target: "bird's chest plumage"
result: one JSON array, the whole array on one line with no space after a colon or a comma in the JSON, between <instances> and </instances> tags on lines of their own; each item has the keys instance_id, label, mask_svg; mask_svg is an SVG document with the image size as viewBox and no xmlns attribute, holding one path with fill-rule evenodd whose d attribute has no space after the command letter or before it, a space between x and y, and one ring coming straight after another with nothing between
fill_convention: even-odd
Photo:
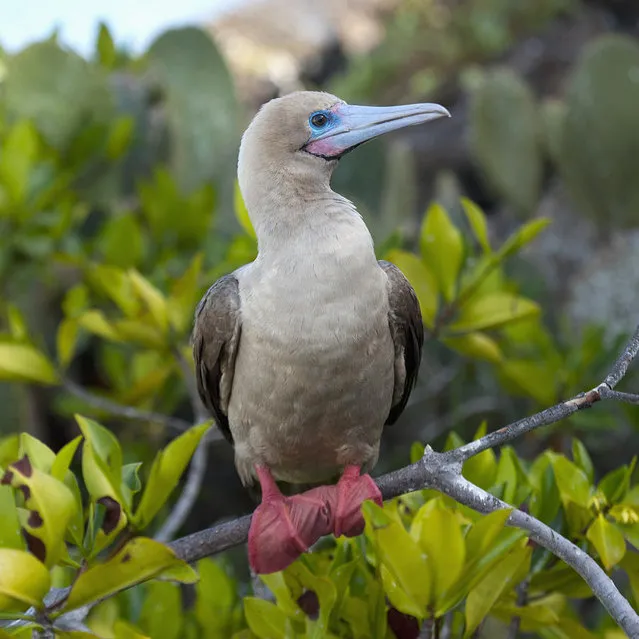
<instances>
[{"instance_id":1,"label":"bird's chest plumage","mask_svg":"<svg viewBox=\"0 0 639 639\"><path fill-rule=\"evenodd\" d=\"M295 263L272 265L260 271L259 264L243 276L250 285L239 289L242 300L242 334L229 410L230 425L235 437L238 459L244 452L250 460L261 459L282 479L289 481L319 481L336 472L347 463L372 463L376 460L381 431L392 401L394 349L389 330L386 276L376 263L355 250L333 259L305 259Z\"/></svg>"}]
</instances>

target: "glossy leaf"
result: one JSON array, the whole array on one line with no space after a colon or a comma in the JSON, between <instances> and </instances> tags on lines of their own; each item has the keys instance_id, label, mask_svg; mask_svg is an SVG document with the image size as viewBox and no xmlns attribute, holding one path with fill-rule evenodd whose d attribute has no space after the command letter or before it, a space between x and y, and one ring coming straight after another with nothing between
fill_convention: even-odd
<instances>
[{"instance_id":1,"label":"glossy leaf","mask_svg":"<svg viewBox=\"0 0 639 639\"><path fill-rule=\"evenodd\" d=\"M457 281L462 264L464 255L463 239L460 232L451 221L445 209L439 204L433 203L427 211L421 228L420 245L423 260L431 269L438 283L445 300L449 302L453 300L456 293Z\"/></svg>"},{"instance_id":2,"label":"glossy leaf","mask_svg":"<svg viewBox=\"0 0 639 639\"><path fill-rule=\"evenodd\" d=\"M52 385L58 383L58 376L53 366L46 356L34 347L26 344L5 342L0 344L0 380L11 381L31 382Z\"/></svg>"},{"instance_id":3,"label":"glossy leaf","mask_svg":"<svg viewBox=\"0 0 639 639\"><path fill-rule=\"evenodd\" d=\"M61 481L64 481L74 456L83 437L79 435L60 449L52 463L50 472L52 476Z\"/></svg>"},{"instance_id":4,"label":"glossy leaf","mask_svg":"<svg viewBox=\"0 0 639 639\"><path fill-rule=\"evenodd\" d=\"M451 337L443 337L442 342L450 348L468 357L475 359L482 359L497 364L501 362L503 358L503 354L498 344L494 339L483 333L479 332L471 332L464 335Z\"/></svg>"},{"instance_id":5,"label":"glossy leaf","mask_svg":"<svg viewBox=\"0 0 639 639\"><path fill-rule=\"evenodd\" d=\"M413 520L411 528L411 536L419 542L420 546L425 553L430 567L431 579L431 599L436 607L436 614L439 615L437 608L450 588L454 585L461 575L465 560L466 548L459 522L455 514L443 506L442 501L438 499L429 502L419 510Z\"/></svg>"},{"instance_id":6,"label":"glossy leaf","mask_svg":"<svg viewBox=\"0 0 639 639\"><path fill-rule=\"evenodd\" d=\"M533 301L505 292L500 292L474 298L463 304L460 312L456 319L448 327L451 332L461 332L485 330L499 328L505 324L538 315L540 311L539 306Z\"/></svg>"},{"instance_id":7,"label":"glossy leaf","mask_svg":"<svg viewBox=\"0 0 639 639\"><path fill-rule=\"evenodd\" d=\"M162 332L168 330L168 314L166 301L162 293L143 276L135 270L131 269L128 274L136 293L148 308L152 316L155 323Z\"/></svg>"},{"instance_id":8,"label":"glossy leaf","mask_svg":"<svg viewBox=\"0 0 639 639\"><path fill-rule=\"evenodd\" d=\"M22 610L30 606L42 607L42 601L44 596L50 588L50 575L48 569L30 553L22 550L11 548L0 548L0 610L8 612Z\"/></svg>"},{"instance_id":9,"label":"glossy leaf","mask_svg":"<svg viewBox=\"0 0 639 639\"><path fill-rule=\"evenodd\" d=\"M63 483L33 466L26 455L8 467L1 481L2 484L7 484L20 489L25 497L25 509L21 524L26 533L29 549L34 555L49 567L55 565L65 551L64 540L65 532L76 508L76 502L69 488Z\"/></svg>"},{"instance_id":10,"label":"glossy leaf","mask_svg":"<svg viewBox=\"0 0 639 639\"><path fill-rule=\"evenodd\" d=\"M217 633L221 635L228 633L232 619L232 613L236 600L235 585L220 565L213 560L208 558L198 562L196 568L199 575L199 580L195 587L197 595L195 606L195 615L202 628L206 628L207 632L212 635Z\"/></svg>"},{"instance_id":11,"label":"glossy leaf","mask_svg":"<svg viewBox=\"0 0 639 639\"><path fill-rule=\"evenodd\" d=\"M485 554L494 543L499 534L503 531L512 509L500 509L481 517L470 529L466 537L466 552L468 563L476 561Z\"/></svg>"},{"instance_id":12,"label":"glossy leaf","mask_svg":"<svg viewBox=\"0 0 639 639\"><path fill-rule=\"evenodd\" d=\"M149 538L138 537L131 540L107 561L93 566L80 574L74 583L68 598L61 610L65 612L112 595L122 590L151 579L160 579L185 583L193 583L197 581L197 573L185 562L178 558L170 548Z\"/></svg>"},{"instance_id":13,"label":"glossy leaf","mask_svg":"<svg viewBox=\"0 0 639 639\"><path fill-rule=\"evenodd\" d=\"M490 611L502 593L515 587L516 583L515 578L530 562L531 554L531 547L520 545L507 554L498 564L493 567L486 577L469 592L465 607L466 625L464 637L470 637L477 627Z\"/></svg>"},{"instance_id":14,"label":"glossy leaf","mask_svg":"<svg viewBox=\"0 0 639 639\"><path fill-rule=\"evenodd\" d=\"M553 457L552 464L557 484L562 501L565 504L571 502L583 507L587 507L590 496L590 483L584 471L566 458L561 456Z\"/></svg>"},{"instance_id":15,"label":"glossy leaf","mask_svg":"<svg viewBox=\"0 0 639 639\"><path fill-rule=\"evenodd\" d=\"M18 549L20 550L24 549L25 545L23 538L21 534L19 518L13 489L9 486L0 485L0 548Z\"/></svg>"},{"instance_id":16,"label":"glossy leaf","mask_svg":"<svg viewBox=\"0 0 639 639\"><path fill-rule=\"evenodd\" d=\"M267 601L253 597L244 597L244 605L246 620L251 630L259 637L263 639L287 639L286 623L287 619L286 615L275 605Z\"/></svg>"},{"instance_id":17,"label":"glossy leaf","mask_svg":"<svg viewBox=\"0 0 639 639\"><path fill-rule=\"evenodd\" d=\"M427 265L416 256L405 251L397 249L387 252L386 259L398 267L413 286L419 302L424 324L433 329L438 306L438 285L434 275Z\"/></svg>"},{"instance_id":18,"label":"glossy leaf","mask_svg":"<svg viewBox=\"0 0 639 639\"><path fill-rule=\"evenodd\" d=\"M393 578L410 598L425 611L431 597L430 586L432 580L430 563L420 547L399 522L392 518L382 509L371 502L364 502L363 509L370 536L378 551L380 561L387 567Z\"/></svg>"},{"instance_id":19,"label":"glossy leaf","mask_svg":"<svg viewBox=\"0 0 639 639\"><path fill-rule=\"evenodd\" d=\"M146 594L141 610L139 623L142 629L152 638L161 637L165 639L181 639L180 633L183 621L182 598L179 586L171 583L159 581L153 581L146 584Z\"/></svg>"},{"instance_id":20,"label":"glossy leaf","mask_svg":"<svg viewBox=\"0 0 639 639\"><path fill-rule=\"evenodd\" d=\"M611 523L607 520L603 514L599 514L595 521L591 524L586 533L586 537L594 546L605 568L609 570L622 560L626 552L626 543L622 533Z\"/></svg>"},{"instance_id":21,"label":"glossy leaf","mask_svg":"<svg viewBox=\"0 0 639 639\"><path fill-rule=\"evenodd\" d=\"M180 477L184 471L203 436L210 427L209 422L191 428L175 439L164 449L158 452L154 460L147 483L135 515L136 524L142 528L146 527L166 502L171 493L177 485Z\"/></svg>"},{"instance_id":22,"label":"glossy leaf","mask_svg":"<svg viewBox=\"0 0 639 639\"><path fill-rule=\"evenodd\" d=\"M490 253L491 249L488 237L487 223L485 215L481 209L476 204L464 196L461 200L462 207L475 236L481 247L485 253Z\"/></svg>"}]
</instances>

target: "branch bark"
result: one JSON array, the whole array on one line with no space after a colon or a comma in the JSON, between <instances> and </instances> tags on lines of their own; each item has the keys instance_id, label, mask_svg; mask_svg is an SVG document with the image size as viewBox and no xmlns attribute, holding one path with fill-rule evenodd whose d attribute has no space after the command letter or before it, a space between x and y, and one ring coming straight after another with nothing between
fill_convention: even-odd
<instances>
[{"instance_id":1,"label":"branch bark","mask_svg":"<svg viewBox=\"0 0 639 639\"><path fill-rule=\"evenodd\" d=\"M502 445L534 429L555 423L576 412L604 400L626 401L633 404L639 402L639 395L617 392L613 390L626 373L630 364L639 352L639 325L603 382L593 389L531 416L510 424L475 441L445 453L438 453L427 447L422 459L414 464L379 477L376 481L385 500L407 493L426 488L436 489L463 504L483 513L512 507L466 480L462 474L463 462L489 448ZM561 535L533 517L513 508L508 524L528 531L530 538L559 557L580 574L610 614L629 637L639 639L639 616L605 572L589 555ZM189 563L246 542L252 516L248 515L178 539L170 545L179 556Z\"/></svg>"}]
</instances>

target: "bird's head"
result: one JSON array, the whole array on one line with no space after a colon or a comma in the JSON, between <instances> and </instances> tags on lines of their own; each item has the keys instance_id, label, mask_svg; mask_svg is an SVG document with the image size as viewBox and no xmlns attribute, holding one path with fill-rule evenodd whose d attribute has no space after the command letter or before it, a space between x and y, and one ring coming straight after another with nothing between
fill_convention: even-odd
<instances>
[{"instance_id":1,"label":"bird's head","mask_svg":"<svg viewBox=\"0 0 639 639\"><path fill-rule=\"evenodd\" d=\"M274 99L262 106L243 135L238 162L238 175L241 189L250 211L270 192L279 192L280 187L295 186L297 191L304 190L310 194L316 189L326 188L338 160L347 152L366 142L383 134L409 126L421 124L450 114L442 105L427 103L401 106L379 107L349 105L337 97L324 92L300 91Z\"/></svg>"}]
</instances>

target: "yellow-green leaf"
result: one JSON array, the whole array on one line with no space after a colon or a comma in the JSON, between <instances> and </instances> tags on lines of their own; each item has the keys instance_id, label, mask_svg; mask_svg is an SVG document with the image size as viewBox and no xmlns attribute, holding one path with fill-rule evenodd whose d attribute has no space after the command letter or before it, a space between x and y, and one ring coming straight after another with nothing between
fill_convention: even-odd
<instances>
[{"instance_id":1,"label":"yellow-green leaf","mask_svg":"<svg viewBox=\"0 0 639 639\"><path fill-rule=\"evenodd\" d=\"M182 599L179 585L161 581L152 581L146 585L146 594L140 615L140 625L151 638L174 639L180 639L180 633L183 622ZM199 596L195 604L200 602ZM212 598L208 603L216 601ZM203 627L208 629L208 625Z\"/></svg>"},{"instance_id":2,"label":"yellow-green leaf","mask_svg":"<svg viewBox=\"0 0 639 639\"><path fill-rule=\"evenodd\" d=\"M442 342L450 348L459 352L467 357L486 360L498 364L503 360L503 355L499 346L495 340L484 333L478 332L472 332L465 335L450 337L443 337Z\"/></svg>"},{"instance_id":3,"label":"yellow-green leaf","mask_svg":"<svg viewBox=\"0 0 639 639\"><path fill-rule=\"evenodd\" d=\"M138 297L135 293L134 284L128 273L122 269L114 266L99 264L101 265L92 265L88 272L88 278L97 289L109 297L122 311L127 317L132 318L136 317L139 313L141 305Z\"/></svg>"},{"instance_id":4,"label":"yellow-green leaf","mask_svg":"<svg viewBox=\"0 0 639 639\"><path fill-rule=\"evenodd\" d=\"M110 322L107 320L102 311L92 309L84 312L78 316L77 321L79 326L89 332L112 341L123 341L121 337Z\"/></svg>"},{"instance_id":5,"label":"yellow-green leaf","mask_svg":"<svg viewBox=\"0 0 639 639\"><path fill-rule=\"evenodd\" d=\"M437 281L429 268L416 256L408 252L397 249L393 249L387 253L386 259L398 267L413 286L419 302L423 321L426 326L430 328L434 328L435 318L437 313L438 299L438 288Z\"/></svg>"},{"instance_id":6,"label":"yellow-green leaf","mask_svg":"<svg viewBox=\"0 0 639 639\"><path fill-rule=\"evenodd\" d=\"M466 548L464 540L457 517L453 512L443 507L441 500L437 499L429 502L420 508L413 520L411 528L411 536L418 541L427 558L431 571L431 600L436 608L436 616L440 614L437 608L450 588L454 585L460 576L464 565Z\"/></svg>"},{"instance_id":7,"label":"yellow-green leaf","mask_svg":"<svg viewBox=\"0 0 639 639\"><path fill-rule=\"evenodd\" d=\"M118 486L121 477L122 459L122 453L120 445L117 439L112 432L94 420L76 414L75 418L86 440L86 444L90 444L99 459L103 462L105 469L115 486Z\"/></svg>"},{"instance_id":8,"label":"yellow-green leaf","mask_svg":"<svg viewBox=\"0 0 639 639\"><path fill-rule=\"evenodd\" d=\"M488 237L486 218L483 212L476 204L466 197L462 197L461 200L462 207L475 236L479 243L485 253L490 253L491 249Z\"/></svg>"},{"instance_id":9,"label":"yellow-green leaf","mask_svg":"<svg viewBox=\"0 0 639 639\"><path fill-rule=\"evenodd\" d=\"M622 533L611 523L607 520L603 514L599 514L598 516L588 529L586 535L587 539L593 544L605 568L609 570L622 560L626 552L626 544Z\"/></svg>"},{"instance_id":10,"label":"yellow-green leaf","mask_svg":"<svg viewBox=\"0 0 639 639\"><path fill-rule=\"evenodd\" d=\"M25 341L28 336L28 331L25 319L19 308L14 304L10 303L7 307L7 317L10 333L14 340L17 342Z\"/></svg>"},{"instance_id":11,"label":"yellow-green leaf","mask_svg":"<svg viewBox=\"0 0 639 639\"><path fill-rule=\"evenodd\" d=\"M236 218L244 230L251 238L256 239L256 235L249 216L247 208L245 205L239 185L238 181L236 179L234 187L234 212Z\"/></svg>"},{"instance_id":12,"label":"yellow-green leaf","mask_svg":"<svg viewBox=\"0 0 639 639\"><path fill-rule=\"evenodd\" d=\"M195 616L202 627L212 634L216 632L221 636L228 632L232 623L232 616L236 600L236 589L234 583L219 564L212 559L207 558L198 562L196 568L200 578L195 587L196 591Z\"/></svg>"},{"instance_id":13,"label":"yellow-green leaf","mask_svg":"<svg viewBox=\"0 0 639 639\"><path fill-rule=\"evenodd\" d=\"M4 142L0 159L0 180L11 201L16 204L25 200L28 192L30 175L37 156L39 144L37 132L32 122L22 119L7 131L3 131Z\"/></svg>"},{"instance_id":14,"label":"yellow-green leaf","mask_svg":"<svg viewBox=\"0 0 639 639\"><path fill-rule=\"evenodd\" d=\"M9 486L0 485L0 548L4 548L23 549L25 545L21 534L18 513L13 489Z\"/></svg>"},{"instance_id":15,"label":"yellow-green leaf","mask_svg":"<svg viewBox=\"0 0 639 639\"><path fill-rule=\"evenodd\" d=\"M138 296L145 304L149 310L157 326L164 332L168 329L168 312L165 298L162 293L136 270L130 269L128 272L129 277Z\"/></svg>"},{"instance_id":16,"label":"yellow-green leaf","mask_svg":"<svg viewBox=\"0 0 639 639\"><path fill-rule=\"evenodd\" d=\"M565 506L568 502L573 502L578 505L587 508L589 500L591 487L587 477L581 468L566 458L560 455L552 457L552 465L560 495Z\"/></svg>"},{"instance_id":17,"label":"yellow-green leaf","mask_svg":"<svg viewBox=\"0 0 639 639\"><path fill-rule=\"evenodd\" d=\"M399 584L385 565L381 565L381 576L385 594L388 598L392 606L401 612L418 618L423 618L424 614L424 609L411 598L407 594Z\"/></svg>"},{"instance_id":18,"label":"yellow-green leaf","mask_svg":"<svg viewBox=\"0 0 639 639\"><path fill-rule=\"evenodd\" d=\"M380 562L387 567L393 578L412 601L423 610L422 616L426 615L426 607L430 601L431 587L431 565L421 548L400 523L373 502L368 501L363 504L363 510L367 525L367 532L377 549Z\"/></svg>"},{"instance_id":19,"label":"yellow-green leaf","mask_svg":"<svg viewBox=\"0 0 639 639\"><path fill-rule=\"evenodd\" d=\"M19 456L21 457L26 454L29 458L30 462L37 468L45 473L49 473L54 462L55 458L55 453L45 444L28 433L22 432L20 435L20 451Z\"/></svg>"},{"instance_id":20,"label":"yellow-green leaf","mask_svg":"<svg viewBox=\"0 0 639 639\"><path fill-rule=\"evenodd\" d=\"M47 566L54 566L65 551L64 538L67 527L76 509L76 503L72 493L65 484L35 467L26 455L8 467L2 480L2 484L9 484L15 488L20 488L25 495L25 510L21 512L21 523L28 536L30 550Z\"/></svg>"},{"instance_id":21,"label":"yellow-green leaf","mask_svg":"<svg viewBox=\"0 0 639 639\"><path fill-rule=\"evenodd\" d=\"M177 331L181 331L186 330L191 325L194 312L194 309L199 291L198 280L202 269L203 259L202 253L198 253L194 257L186 271L176 280L172 286L170 296L167 300L167 307L170 321Z\"/></svg>"},{"instance_id":22,"label":"yellow-green leaf","mask_svg":"<svg viewBox=\"0 0 639 639\"><path fill-rule=\"evenodd\" d=\"M466 602L465 612L466 622L464 637L470 637L481 622L490 611L500 597L502 593L515 587L515 577L529 564L532 550L530 546L520 545L509 553L497 564L489 572L469 593Z\"/></svg>"},{"instance_id":23,"label":"yellow-green leaf","mask_svg":"<svg viewBox=\"0 0 639 639\"><path fill-rule=\"evenodd\" d=\"M73 318L66 318L59 324L56 338L57 352L59 364L65 369L72 359L75 352L80 325L77 320Z\"/></svg>"},{"instance_id":24,"label":"yellow-green leaf","mask_svg":"<svg viewBox=\"0 0 639 639\"><path fill-rule=\"evenodd\" d=\"M244 607L246 620L251 630L259 637L263 639L287 639L287 630L286 625L287 617L283 611L273 604L267 601L253 597L244 597Z\"/></svg>"},{"instance_id":25,"label":"yellow-green leaf","mask_svg":"<svg viewBox=\"0 0 639 639\"><path fill-rule=\"evenodd\" d=\"M52 476L61 481L65 479L68 470L78 447L82 439L82 435L78 435L78 436L66 444L57 454L51 466L50 472Z\"/></svg>"},{"instance_id":26,"label":"yellow-green leaf","mask_svg":"<svg viewBox=\"0 0 639 639\"><path fill-rule=\"evenodd\" d=\"M0 344L0 380L9 381L24 381L52 385L58 383L58 376L53 366L46 356L34 347L26 344L5 342Z\"/></svg>"},{"instance_id":27,"label":"yellow-green leaf","mask_svg":"<svg viewBox=\"0 0 639 639\"><path fill-rule=\"evenodd\" d=\"M420 246L423 260L431 269L437 281L444 298L449 302L455 298L457 282L463 260L464 249L462 235L451 221L445 209L439 203L433 203L427 211L422 225L420 237Z\"/></svg>"},{"instance_id":28,"label":"yellow-green leaf","mask_svg":"<svg viewBox=\"0 0 639 639\"><path fill-rule=\"evenodd\" d=\"M128 542L112 557L103 563L95 565L79 575L72 588L68 598L61 610L65 612L113 595L122 590L151 579L163 579L187 583L196 583L198 574L185 562L177 557L173 551L167 546L148 538L138 537Z\"/></svg>"},{"instance_id":29,"label":"yellow-green leaf","mask_svg":"<svg viewBox=\"0 0 639 639\"><path fill-rule=\"evenodd\" d=\"M505 324L531 317L539 314L540 308L535 302L506 292L489 294L478 298L472 298L463 304L459 314L453 323L448 327L451 332L466 332L499 328Z\"/></svg>"},{"instance_id":30,"label":"yellow-green leaf","mask_svg":"<svg viewBox=\"0 0 639 639\"><path fill-rule=\"evenodd\" d=\"M164 449L158 452L154 460L147 483L135 515L136 524L142 528L146 527L165 503L177 484L205 432L210 428L210 423L205 423L191 428L175 439Z\"/></svg>"},{"instance_id":31,"label":"yellow-green leaf","mask_svg":"<svg viewBox=\"0 0 639 639\"><path fill-rule=\"evenodd\" d=\"M20 610L30 606L41 607L44 596L50 588L50 574L47 568L31 554L25 551L11 548L0 548L0 610L7 612Z\"/></svg>"},{"instance_id":32,"label":"yellow-green leaf","mask_svg":"<svg viewBox=\"0 0 639 639\"><path fill-rule=\"evenodd\" d=\"M504 528L512 510L510 509L500 509L483 516L471 527L466 537L466 543L467 555L469 562L474 561L484 555Z\"/></svg>"},{"instance_id":33,"label":"yellow-green leaf","mask_svg":"<svg viewBox=\"0 0 639 639\"><path fill-rule=\"evenodd\" d=\"M122 116L117 118L111 127L107 141L106 148L107 157L111 160L118 160L127 150L131 141L134 130L134 121L132 117L128 116Z\"/></svg>"}]
</instances>

